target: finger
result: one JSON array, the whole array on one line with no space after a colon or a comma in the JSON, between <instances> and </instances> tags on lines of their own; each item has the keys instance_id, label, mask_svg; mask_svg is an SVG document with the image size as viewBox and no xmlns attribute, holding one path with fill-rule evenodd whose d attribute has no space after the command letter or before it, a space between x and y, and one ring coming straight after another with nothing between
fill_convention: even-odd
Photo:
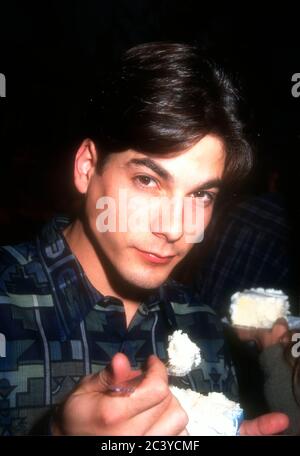
<instances>
[{"instance_id":1,"label":"finger","mask_svg":"<svg viewBox=\"0 0 300 456\"><path fill-rule=\"evenodd\" d=\"M242 328L238 328L237 326L236 331L237 335L241 341L257 340L256 339L256 333L257 331L253 329Z\"/></svg>"},{"instance_id":2,"label":"finger","mask_svg":"<svg viewBox=\"0 0 300 456\"><path fill-rule=\"evenodd\" d=\"M139 375L140 371L139 372L132 370L130 363L126 355L120 353L116 353L118 354L114 355L111 362L103 372L103 376L101 376L101 381L104 385L108 387L112 384L117 384L125 381L138 375Z\"/></svg>"},{"instance_id":3,"label":"finger","mask_svg":"<svg viewBox=\"0 0 300 456\"><path fill-rule=\"evenodd\" d=\"M274 325L279 324L285 327L287 331L288 329L288 323L286 319L282 317L278 318L275 322Z\"/></svg>"},{"instance_id":4,"label":"finger","mask_svg":"<svg viewBox=\"0 0 300 456\"><path fill-rule=\"evenodd\" d=\"M144 373L140 383L136 387L134 391L130 396L127 401L122 403L124 409L124 413L128 416L133 417L150 409L151 409L169 397L169 399L171 394L168 383L168 374L165 365L155 356L151 355L147 361Z\"/></svg>"},{"instance_id":5,"label":"finger","mask_svg":"<svg viewBox=\"0 0 300 456\"><path fill-rule=\"evenodd\" d=\"M115 385L119 383L124 382L128 379L140 374L140 371L132 371L129 360L125 355L121 353L117 353L113 358L109 366L108 366L99 373L93 374L84 378L76 391L77 394L86 393L90 393L95 392L104 393L108 391L110 386Z\"/></svg>"},{"instance_id":6,"label":"finger","mask_svg":"<svg viewBox=\"0 0 300 456\"><path fill-rule=\"evenodd\" d=\"M135 407L132 413L136 414L140 413L158 404L171 394L169 389L168 380L168 374L165 366L155 355L151 355L148 359L142 380L131 397L135 399L134 403Z\"/></svg>"},{"instance_id":7,"label":"finger","mask_svg":"<svg viewBox=\"0 0 300 456\"><path fill-rule=\"evenodd\" d=\"M190 435L186 428L179 434L177 435L179 436L189 436Z\"/></svg>"},{"instance_id":8,"label":"finger","mask_svg":"<svg viewBox=\"0 0 300 456\"><path fill-rule=\"evenodd\" d=\"M132 411L135 410L134 407L128 406L128 402L132 401L132 395L129 397L124 397L112 398L105 404L102 402L98 409L98 414L99 418L97 421L100 427L99 430L103 436L103 426L100 424L103 419L104 413L106 413L105 424L108 431L106 435L125 435L129 436L146 435L148 430L160 419L171 401L171 393L169 396L158 404L136 415L132 415Z\"/></svg>"},{"instance_id":9,"label":"finger","mask_svg":"<svg viewBox=\"0 0 300 456\"><path fill-rule=\"evenodd\" d=\"M285 335L288 339L288 334L289 330L287 321L285 319L281 318L274 323L274 324L272 328L272 337L273 343L277 343L281 341Z\"/></svg>"},{"instance_id":10,"label":"finger","mask_svg":"<svg viewBox=\"0 0 300 456\"><path fill-rule=\"evenodd\" d=\"M272 435L277 434L283 431L287 428L289 424L289 420L286 414L280 413L269 413L252 420L246 420L241 424L240 431L240 435L250 435L255 436Z\"/></svg>"},{"instance_id":11,"label":"finger","mask_svg":"<svg viewBox=\"0 0 300 456\"><path fill-rule=\"evenodd\" d=\"M167 408L157 421L149 428L145 435L150 436L170 436L187 435L186 427L188 423L188 417L186 413L180 405L176 398L172 394L172 399Z\"/></svg>"},{"instance_id":12,"label":"finger","mask_svg":"<svg viewBox=\"0 0 300 456\"><path fill-rule=\"evenodd\" d=\"M98 412L99 416L107 415L107 408L109 408L109 415L108 419L115 425L136 417L148 411L149 412L144 428L146 430L151 426L154 419L157 420L163 412L173 397L169 388L166 368L162 362L155 356L151 356L148 360L144 374L141 381L132 393L123 395L107 394L106 400L100 399L98 407Z\"/></svg>"},{"instance_id":13,"label":"finger","mask_svg":"<svg viewBox=\"0 0 300 456\"><path fill-rule=\"evenodd\" d=\"M143 378L148 379L149 377L153 379L153 375L159 375L162 380L168 381L168 376L167 371L164 364L155 356L150 356L147 361L145 370L143 372L141 369L135 370L127 370L126 382L134 379L138 379L142 380ZM124 362L126 363L128 368L130 368L128 359L127 358L124 360L124 355L120 353L117 355L115 355L109 368L113 373L113 378L116 383L124 381Z\"/></svg>"}]
</instances>

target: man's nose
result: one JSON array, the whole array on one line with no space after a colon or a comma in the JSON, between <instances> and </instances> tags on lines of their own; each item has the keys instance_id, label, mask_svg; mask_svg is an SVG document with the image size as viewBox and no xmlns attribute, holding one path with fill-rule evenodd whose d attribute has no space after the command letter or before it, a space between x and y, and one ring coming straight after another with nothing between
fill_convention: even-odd
<instances>
[{"instance_id":1,"label":"man's nose","mask_svg":"<svg viewBox=\"0 0 300 456\"><path fill-rule=\"evenodd\" d=\"M182 198L173 198L171 199L166 197L160 199L159 203L154 209L152 213L151 222L151 229L152 233L160 237L166 238L168 242L172 242L173 243L180 239L183 235L183 202Z\"/></svg>"}]
</instances>

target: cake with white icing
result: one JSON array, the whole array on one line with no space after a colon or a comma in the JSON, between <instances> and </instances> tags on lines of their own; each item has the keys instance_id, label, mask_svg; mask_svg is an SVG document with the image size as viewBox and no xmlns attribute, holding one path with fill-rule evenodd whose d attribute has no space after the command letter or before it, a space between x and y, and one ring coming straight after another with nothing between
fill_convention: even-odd
<instances>
[{"instance_id":1,"label":"cake with white icing","mask_svg":"<svg viewBox=\"0 0 300 456\"><path fill-rule=\"evenodd\" d=\"M188 335L184 333L180 330L176 330L172 335L168 337L168 342L169 342L167 351L169 360L168 363L168 368L170 375L183 376L190 372L194 368L200 365L201 359L200 350L198 346L193 342L189 339Z\"/></svg>"},{"instance_id":2,"label":"cake with white icing","mask_svg":"<svg viewBox=\"0 0 300 456\"><path fill-rule=\"evenodd\" d=\"M213 436L224 435L222 436L236 435L243 417L243 412L239 404L228 399L221 393L210 393L206 395L201 394L190 389L185 389L174 386L170 386L171 392L177 399L187 414L189 419L187 429L190 436ZM169 372L173 375L186 375L194 368L200 365L201 361L200 350L198 346L189 339L188 335L177 329L169 338L168 354L169 358L168 367Z\"/></svg>"},{"instance_id":3,"label":"cake with white icing","mask_svg":"<svg viewBox=\"0 0 300 456\"><path fill-rule=\"evenodd\" d=\"M243 419L243 411L239 404L228 399L221 393L212 392L206 396L189 389L184 389L170 386L172 393L177 399L187 414L189 419L187 426L187 430L190 436L230 436L237 435L240 425Z\"/></svg>"},{"instance_id":4,"label":"cake with white icing","mask_svg":"<svg viewBox=\"0 0 300 456\"><path fill-rule=\"evenodd\" d=\"M231 298L230 310L231 322L233 325L240 326L270 329L278 318L282 318L287 319L288 315L290 314L288 297L280 290L257 288L253 288L240 292L236 292Z\"/></svg>"}]
</instances>

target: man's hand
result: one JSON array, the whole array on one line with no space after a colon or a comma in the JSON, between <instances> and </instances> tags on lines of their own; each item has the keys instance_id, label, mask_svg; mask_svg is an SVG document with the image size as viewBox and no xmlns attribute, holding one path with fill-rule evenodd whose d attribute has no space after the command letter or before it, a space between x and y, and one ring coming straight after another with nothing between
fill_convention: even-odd
<instances>
[{"instance_id":1,"label":"man's hand","mask_svg":"<svg viewBox=\"0 0 300 456\"><path fill-rule=\"evenodd\" d=\"M275 412L277 413L272 413L266 414L252 420L246 420L241 424L240 429L240 435L257 436L263 436L279 434L288 428L289 424L289 420L286 414Z\"/></svg>"},{"instance_id":2,"label":"man's hand","mask_svg":"<svg viewBox=\"0 0 300 456\"><path fill-rule=\"evenodd\" d=\"M184 435L188 419L186 414L169 389L167 372L163 363L156 356L150 356L142 380L130 395L121 395L110 392L110 386L121 384L141 374L140 371L132 371L128 360L125 355L118 353L113 358L110 366L100 373L91 375L83 379L78 386L59 407L52 426L53 435Z\"/></svg>"},{"instance_id":3,"label":"man's hand","mask_svg":"<svg viewBox=\"0 0 300 456\"><path fill-rule=\"evenodd\" d=\"M240 340L245 341L255 341L259 349L262 350L270 346L284 341L284 342L289 340L290 336L288 325L285 319L281 318L276 321L271 329L253 328L233 327L236 333Z\"/></svg>"}]
</instances>

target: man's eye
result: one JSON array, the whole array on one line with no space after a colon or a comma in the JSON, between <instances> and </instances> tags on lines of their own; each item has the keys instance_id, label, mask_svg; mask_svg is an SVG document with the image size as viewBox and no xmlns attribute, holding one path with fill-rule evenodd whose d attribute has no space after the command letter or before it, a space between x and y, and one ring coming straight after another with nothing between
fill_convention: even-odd
<instances>
[{"instance_id":1,"label":"man's eye","mask_svg":"<svg viewBox=\"0 0 300 456\"><path fill-rule=\"evenodd\" d=\"M197 192L196 192L191 195L193 197L191 198L196 198L200 199L206 203L214 202L216 195L215 193L202 190L201 190Z\"/></svg>"},{"instance_id":2,"label":"man's eye","mask_svg":"<svg viewBox=\"0 0 300 456\"><path fill-rule=\"evenodd\" d=\"M135 178L138 183L144 187L149 187L153 188L157 186L157 183L155 179L150 177L146 175L138 175L140 176L136 176Z\"/></svg>"}]
</instances>

